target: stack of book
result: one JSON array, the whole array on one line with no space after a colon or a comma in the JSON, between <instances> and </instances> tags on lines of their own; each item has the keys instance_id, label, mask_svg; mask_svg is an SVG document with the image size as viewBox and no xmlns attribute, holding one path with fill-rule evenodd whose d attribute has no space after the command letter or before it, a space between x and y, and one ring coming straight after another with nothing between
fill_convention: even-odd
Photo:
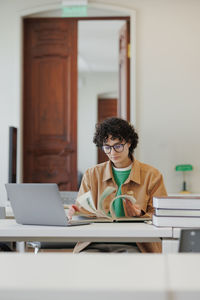
<instances>
[{"instance_id":1,"label":"stack of book","mask_svg":"<svg viewBox=\"0 0 200 300\"><path fill-rule=\"evenodd\" d=\"M160 227L162 226L179 227L200 227L200 196L183 196L178 196L156 197L153 198L154 214L152 220L153 225Z\"/></svg>"}]
</instances>

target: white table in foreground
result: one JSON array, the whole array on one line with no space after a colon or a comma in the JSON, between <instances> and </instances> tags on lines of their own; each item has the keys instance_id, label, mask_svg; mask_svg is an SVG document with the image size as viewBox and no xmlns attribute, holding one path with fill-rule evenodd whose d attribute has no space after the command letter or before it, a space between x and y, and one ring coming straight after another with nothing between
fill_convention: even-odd
<instances>
[{"instance_id":1,"label":"white table in foreground","mask_svg":"<svg viewBox=\"0 0 200 300\"><path fill-rule=\"evenodd\" d=\"M172 297L169 299L178 300L186 300L190 299L195 300L200 300L200 281L199 277L200 261L200 254L196 253L180 253L178 254L171 254L165 257L168 259L166 263L168 272L167 272L169 288Z\"/></svg>"},{"instance_id":2,"label":"white table in foreground","mask_svg":"<svg viewBox=\"0 0 200 300\"><path fill-rule=\"evenodd\" d=\"M0 281L0 298L6 300L33 300L37 299L60 300L68 299L73 300L100 300L104 299L115 300L128 300L137 299L144 300L148 299L161 300L166 300L167 284L165 270L166 266L165 261L165 257L161 255L149 254L144 255L138 254L81 254L77 255L69 254L56 254L40 253L36 255L31 253L19 254L0 254L0 261L2 277Z\"/></svg>"},{"instance_id":3,"label":"white table in foreground","mask_svg":"<svg viewBox=\"0 0 200 300\"><path fill-rule=\"evenodd\" d=\"M0 240L3 241L57 241L73 242L80 241L105 242L156 242L167 239L172 239L172 228L168 227L162 228L158 228L152 225L147 224L143 222L125 223L95 223L87 225L77 226L64 227L56 226L45 226L23 225L17 224L15 220L7 219L2 219L0 222Z\"/></svg>"},{"instance_id":4,"label":"white table in foreground","mask_svg":"<svg viewBox=\"0 0 200 300\"><path fill-rule=\"evenodd\" d=\"M2 274L0 282L0 299L8 300L33 300L37 299L60 300L68 299L75 300L100 300L104 299L115 300L128 300L137 299L144 300L148 299L159 300L200 300L200 294L199 276L200 262L200 254L172 254L168 255L154 254L89 254L83 253L78 255L59 253L60 254L40 253L37 255L30 253L21 254L11 253L1 253L0 258L1 272Z\"/></svg>"}]
</instances>

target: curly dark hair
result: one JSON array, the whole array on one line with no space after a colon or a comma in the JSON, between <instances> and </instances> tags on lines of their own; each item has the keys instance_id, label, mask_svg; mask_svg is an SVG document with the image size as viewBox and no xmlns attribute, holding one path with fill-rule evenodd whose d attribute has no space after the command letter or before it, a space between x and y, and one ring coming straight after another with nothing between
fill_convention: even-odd
<instances>
[{"instance_id":1,"label":"curly dark hair","mask_svg":"<svg viewBox=\"0 0 200 300\"><path fill-rule=\"evenodd\" d=\"M131 145L129 149L129 155L128 155L131 160L133 159L133 154L134 150L137 146L139 137L133 126L127 121L123 119L115 117L105 119L102 123L97 123L96 126L96 131L94 135L93 142L97 147L101 148L106 142L109 136L112 136L112 139L119 139L120 141L125 140L125 141L130 143Z\"/></svg>"}]
</instances>

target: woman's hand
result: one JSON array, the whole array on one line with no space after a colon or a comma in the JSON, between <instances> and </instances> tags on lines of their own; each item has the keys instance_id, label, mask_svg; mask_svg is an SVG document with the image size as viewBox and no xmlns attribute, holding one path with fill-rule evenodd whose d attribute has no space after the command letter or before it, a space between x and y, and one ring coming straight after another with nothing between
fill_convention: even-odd
<instances>
[{"instance_id":1,"label":"woman's hand","mask_svg":"<svg viewBox=\"0 0 200 300\"><path fill-rule=\"evenodd\" d=\"M74 215L76 211L80 211L78 207L75 205L71 205L69 208L67 216L69 221L73 220L72 219L73 214Z\"/></svg>"},{"instance_id":2,"label":"woman's hand","mask_svg":"<svg viewBox=\"0 0 200 300\"><path fill-rule=\"evenodd\" d=\"M135 204L133 204L130 200L126 199L124 199L125 205L125 215L129 217L136 216L141 216L141 208L140 210L139 205Z\"/></svg>"}]
</instances>

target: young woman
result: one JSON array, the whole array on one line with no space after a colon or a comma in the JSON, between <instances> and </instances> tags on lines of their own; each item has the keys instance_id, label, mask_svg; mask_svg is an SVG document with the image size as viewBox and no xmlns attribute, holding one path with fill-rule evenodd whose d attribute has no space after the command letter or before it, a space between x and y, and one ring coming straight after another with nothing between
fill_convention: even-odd
<instances>
[{"instance_id":1,"label":"young woman","mask_svg":"<svg viewBox=\"0 0 200 300\"><path fill-rule=\"evenodd\" d=\"M80 195L90 190L96 206L98 208L98 199L107 186L111 186L115 187L116 191L115 195L128 194L133 195L136 200L136 204L134 206L130 201L119 199L114 202L114 207L115 213L118 217L125 216L144 216L148 217L152 215L153 211L152 202L153 196L163 196L167 195L162 176L158 170L151 166L137 161L134 156L134 150L137 146L138 142L138 135L132 125L126 121L120 118L108 118L101 123L96 125L96 130L93 141L96 145L104 151L108 157L108 161L97 165L87 170L83 177L79 192ZM137 243L137 246L134 244L138 251L147 252L160 252L161 248L159 243ZM71 218L75 211L80 209L78 206L72 206L69 210L68 217Z\"/></svg>"}]
</instances>

